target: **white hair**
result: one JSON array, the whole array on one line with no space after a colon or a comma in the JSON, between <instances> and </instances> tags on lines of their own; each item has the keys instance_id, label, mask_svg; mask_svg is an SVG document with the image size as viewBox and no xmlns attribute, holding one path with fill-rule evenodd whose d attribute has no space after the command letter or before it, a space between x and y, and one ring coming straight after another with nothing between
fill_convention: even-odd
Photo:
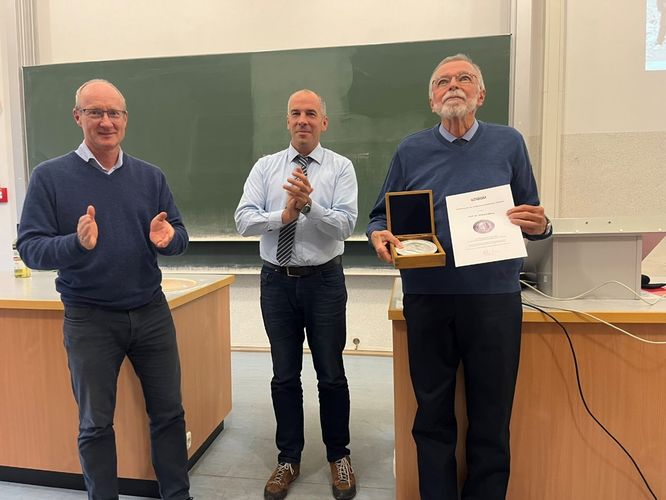
<instances>
[{"instance_id":1,"label":"white hair","mask_svg":"<svg viewBox=\"0 0 666 500\"><path fill-rule=\"evenodd\" d=\"M437 72L441 66L450 62L457 61L463 61L467 62L472 65L476 72L480 88L483 92L485 89L485 87L481 70L479 66L472 61L470 57L461 53L460 53L447 57L438 63L438 64L433 71L430 78L428 82L428 94L430 99L432 99L433 93L432 86L434 77Z\"/></svg>"}]
</instances>

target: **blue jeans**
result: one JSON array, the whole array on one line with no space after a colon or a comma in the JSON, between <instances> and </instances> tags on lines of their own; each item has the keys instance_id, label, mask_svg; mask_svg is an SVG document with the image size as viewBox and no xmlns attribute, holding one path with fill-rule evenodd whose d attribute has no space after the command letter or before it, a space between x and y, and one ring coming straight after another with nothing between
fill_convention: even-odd
<instances>
[{"instance_id":1,"label":"blue jeans","mask_svg":"<svg viewBox=\"0 0 666 500\"><path fill-rule=\"evenodd\" d=\"M292 277L264 266L261 272L261 307L264 324L270 342L273 365L273 377L271 383L272 400L277 423L276 442L279 451L278 462L300 463L304 442L303 399L301 377L304 336L305 329L317 376L322 434L329 463L335 461L349 454L349 391L343 363L342 354L346 341L346 308L347 294L342 266L338 263L324 266L312 274L302 277Z\"/></svg>"},{"instance_id":2,"label":"blue jeans","mask_svg":"<svg viewBox=\"0 0 666 500\"><path fill-rule=\"evenodd\" d=\"M184 415L180 387L180 366L173 320L164 295L160 293L152 302L145 306L127 311L115 311L92 307L79 307L65 306L64 339L73 390L79 409L79 429L78 446L83 473L90 500L118 499L117 460L113 420L116 400L117 380L121 364L128 357L141 383L150 422L151 448L152 459L162 499L183 500L189 498L189 485Z\"/></svg>"},{"instance_id":3,"label":"blue jeans","mask_svg":"<svg viewBox=\"0 0 666 500\"><path fill-rule=\"evenodd\" d=\"M412 432L417 448L420 494L421 500L457 499L458 495L456 458L457 424L454 411L456 375L459 364L463 363L468 423L466 442L467 476L461 494L462 500L503 500L506 495L510 469L509 427L519 361L522 313L521 298L518 293L483 295L428 295L406 294L403 299L404 315L406 320L411 378L418 406Z\"/></svg>"}]
</instances>

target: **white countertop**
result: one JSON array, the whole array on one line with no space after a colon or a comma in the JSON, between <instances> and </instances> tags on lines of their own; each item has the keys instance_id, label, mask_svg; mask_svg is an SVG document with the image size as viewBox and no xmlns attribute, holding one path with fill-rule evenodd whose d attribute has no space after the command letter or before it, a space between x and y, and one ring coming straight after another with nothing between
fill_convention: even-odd
<instances>
[{"instance_id":1,"label":"white countertop","mask_svg":"<svg viewBox=\"0 0 666 500\"><path fill-rule=\"evenodd\" d=\"M658 295L642 291L641 296L645 301L637 299L592 299L558 300L546 298L529 289L522 292L523 302L529 302L546 310L561 321L578 322L587 322L593 320L577 313L557 310L565 309L589 313L611 322L643 323L666 322L666 295ZM404 319L402 315L402 288L401 279L397 278L394 283L389 304L389 320ZM523 321L550 321L544 315L525 305Z\"/></svg>"},{"instance_id":2,"label":"white countertop","mask_svg":"<svg viewBox=\"0 0 666 500\"><path fill-rule=\"evenodd\" d=\"M15 278L12 272L0 272L0 309L52 309L59 310L63 309L59 294L55 289L56 271L32 271L32 276L28 278ZM163 274L163 288L169 304L172 309L219 288L229 285L234 282L234 276L222 274L167 273Z\"/></svg>"}]
</instances>

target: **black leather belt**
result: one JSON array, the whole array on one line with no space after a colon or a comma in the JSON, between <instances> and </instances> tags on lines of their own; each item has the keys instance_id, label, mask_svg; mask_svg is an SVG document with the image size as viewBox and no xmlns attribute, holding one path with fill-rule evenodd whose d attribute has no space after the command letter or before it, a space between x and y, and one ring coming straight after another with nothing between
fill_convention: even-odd
<instances>
[{"instance_id":1,"label":"black leather belt","mask_svg":"<svg viewBox=\"0 0 666 500\"><path fill-rule=\"evenodd\" d=\"M342 258L340 255L323 264L315 266L287 266L283 267L264 260L263 265L270 270L284 274L290 277L304 277L312 274L318 271L341 264L342 262Z\"/></svg>"}]
</instances>

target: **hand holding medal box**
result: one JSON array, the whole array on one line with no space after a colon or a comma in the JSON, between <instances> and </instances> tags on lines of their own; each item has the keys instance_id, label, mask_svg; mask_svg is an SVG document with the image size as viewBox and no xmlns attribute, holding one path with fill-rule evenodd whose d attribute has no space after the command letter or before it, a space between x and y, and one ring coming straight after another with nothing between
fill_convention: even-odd
<instances>
[{"instance_id":1,"label":"hand holding medal box","mask_svg":"<svg viewBox=\"0 0 666 500\"><path fill-rule=\"evenodd\" d=\"M416 190L418 191L390 192L385 194L387 221L387 227L402 243L401 249L390 244L390 249L396 269L436 267L444 266L446 261L446 255L435 233L433 200L431 190Z\"/></svg>"}]
</instances>

